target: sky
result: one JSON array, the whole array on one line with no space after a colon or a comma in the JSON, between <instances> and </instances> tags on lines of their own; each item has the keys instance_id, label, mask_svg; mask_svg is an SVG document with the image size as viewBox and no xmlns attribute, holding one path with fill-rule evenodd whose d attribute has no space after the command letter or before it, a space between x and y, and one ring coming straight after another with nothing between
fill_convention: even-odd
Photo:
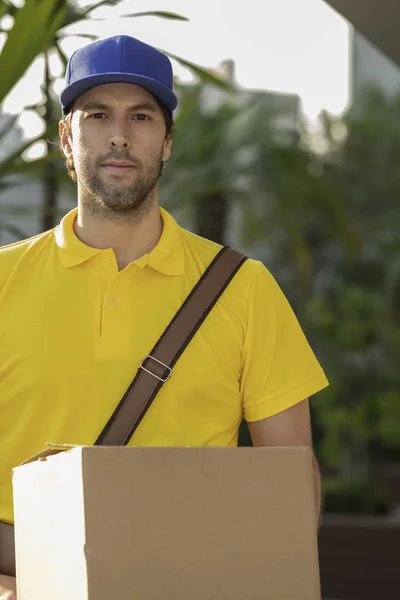
<instances>
[{"instance_id":1,"label":"sky","mask_svg":"<svg viewBox=\"0 0 400 600\"><path fill-rule=\"evenodd\" d=\"M90 40L77 37L78 33L93 33L103 37L119 34L127 34L203 66L214 68L224 59L234 59L236 66L236 81L241 87L293 93L301 97L303 112L312 123L323 108L338 116L346 108L349 98L349 48L350 30L346 21L321 0L200 0L123 0L117 8L99 10L93 15L102 19L85 26L75 26L67 31L71 34L62 44L67 56ZM40 100L40 83L43 71L43 62L38 59L3 104L3 110L14 114L23 112L24 107ZM165 10L187 16L189 22L167 20L151 17L122 19L120 15L149 10ZM28 112L24 112L19 120L26 137L40 134L41 123ZM174 62L174 72L181 80L188 81L192 75ZM62 65L53 63L54 74L62 75ZM92 4L93 0L76 0L80 6ZM59 93L64 85L61 78L55 89Z\"/></svg>"}]
</instances>

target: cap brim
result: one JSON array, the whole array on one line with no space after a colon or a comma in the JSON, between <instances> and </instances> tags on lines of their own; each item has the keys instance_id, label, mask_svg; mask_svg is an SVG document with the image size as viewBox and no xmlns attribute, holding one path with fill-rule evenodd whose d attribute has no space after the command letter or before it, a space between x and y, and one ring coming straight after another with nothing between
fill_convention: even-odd
<instances>
[{"instance_id":1,"label":"cap brim","mask_svg":"<svg viewBox=\"0 0 400 600\"><path fill-rule=\"evenodd\" d=\"M165 85L153 79L140 75L134 75L118 73L106 73L108 74L95 75L85 78L75 83L71 84L64 89L60 95L60 102L63 108L63 115L67 114L78 97L94 87L105 84L118 82L123 83L130 83L138 85L151 93L155 96L172 112L176 107L178 103L176 95Z\"/></svg>"}]
</instances>

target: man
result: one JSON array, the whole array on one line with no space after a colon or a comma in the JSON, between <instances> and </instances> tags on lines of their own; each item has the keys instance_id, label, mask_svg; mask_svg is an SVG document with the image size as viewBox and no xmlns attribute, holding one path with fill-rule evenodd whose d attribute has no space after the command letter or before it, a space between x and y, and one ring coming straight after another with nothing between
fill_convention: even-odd
<instances>
[{"instance_id":1,"label":"man","mask_svg":"<svg viewBox=\"0 0 400 600\"><path fill-rule=\"evenodd\" d=\"M129 36L115 36L89 45L75 52L68 63L65 88L60 97L63 113L60 128L61 145L70 175L77 183L78 207L65 216L55 229L0 249L0 399L1 421L0 450L0 525L3 529L13 522L11 469L44 448L46 442L93 445L145 357L221 247L180 228L158 202L158 179L172 151L172 114L177 105L171 64L165 55ZM328 385L324 375L290 307L271 274L257 260L247 259L177 362L172 378L165 384L128 444L135 446L235 446L242 417L247 418L254 445L287 446L312 445L308 397ZM320 509L320 479L315 461L315 499L317 516ZM3 578L3 589L13 586L12 580Z\"/></svg>"}]
</instances>

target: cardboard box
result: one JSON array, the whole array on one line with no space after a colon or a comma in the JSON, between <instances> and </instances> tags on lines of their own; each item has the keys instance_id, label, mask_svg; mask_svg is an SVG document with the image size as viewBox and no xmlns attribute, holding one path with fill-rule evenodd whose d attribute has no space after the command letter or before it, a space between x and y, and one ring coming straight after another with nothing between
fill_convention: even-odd
<instances>
[{"instance_id":1,"label":"cardboard box","mask_svg":"<svg viewBox=\"0 0 400 600\"><path fill-rule=\"evenodd\" d=\"M227 600L320 600L320 591L315 513L310 448L178 448L77 447L51 456L45 455L15 469L13 477L15 504L18 600Z\"/></svg>"}]
</instances>

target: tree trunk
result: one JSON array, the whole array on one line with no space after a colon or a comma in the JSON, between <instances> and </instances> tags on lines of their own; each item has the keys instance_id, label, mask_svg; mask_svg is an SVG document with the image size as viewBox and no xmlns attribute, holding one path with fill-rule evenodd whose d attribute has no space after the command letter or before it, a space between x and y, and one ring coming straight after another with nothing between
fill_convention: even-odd
<instances>
[{"instance_id":1,"label":"tree trunk","mask_svg":"<svg viewBox=\"0 0 400 600\"><path fill-rule=\"evenodd\" d=\"M46 231L53 228L56 224L57 197L58 193L58 180L56 174L56 169L54 164L50 163L43 167L43 190L44 194L43 198L42 215L42 231ZM52 100L50 94L51 79L49 61L49 52L45 52L45 86L44 91L46 100L45 103L45 119L46 127L53 122L54 117ZM53 147L47 139L47 153L53 152Z\"/></svg>"},{"instance_id":2,"label":"tree trunk","mask_svg":"<svg viewBox=\"0 0 400 600\"><path fill-rule=\"evenodd\" d=\"M219 244L224 245L226 232L228 222L229 200L222 194L215 193L199 200L196 206L196 230L198 234ZM238 446L252 446L251 436L246 421L243 420L239 429L238 440Z\"/></svg>"},{"instance_id":3,"label":"tree trunk","mask_svg":"<svg viewBox=\"0 0 400 600\"><path fill-rule=\"evenodd\" d=\"M196 227L197 233L201 236L223 245L224 242L228 216L228 200L223 194L215 193L199 200L196 206Z\"/></svg>"}]
</instances>

